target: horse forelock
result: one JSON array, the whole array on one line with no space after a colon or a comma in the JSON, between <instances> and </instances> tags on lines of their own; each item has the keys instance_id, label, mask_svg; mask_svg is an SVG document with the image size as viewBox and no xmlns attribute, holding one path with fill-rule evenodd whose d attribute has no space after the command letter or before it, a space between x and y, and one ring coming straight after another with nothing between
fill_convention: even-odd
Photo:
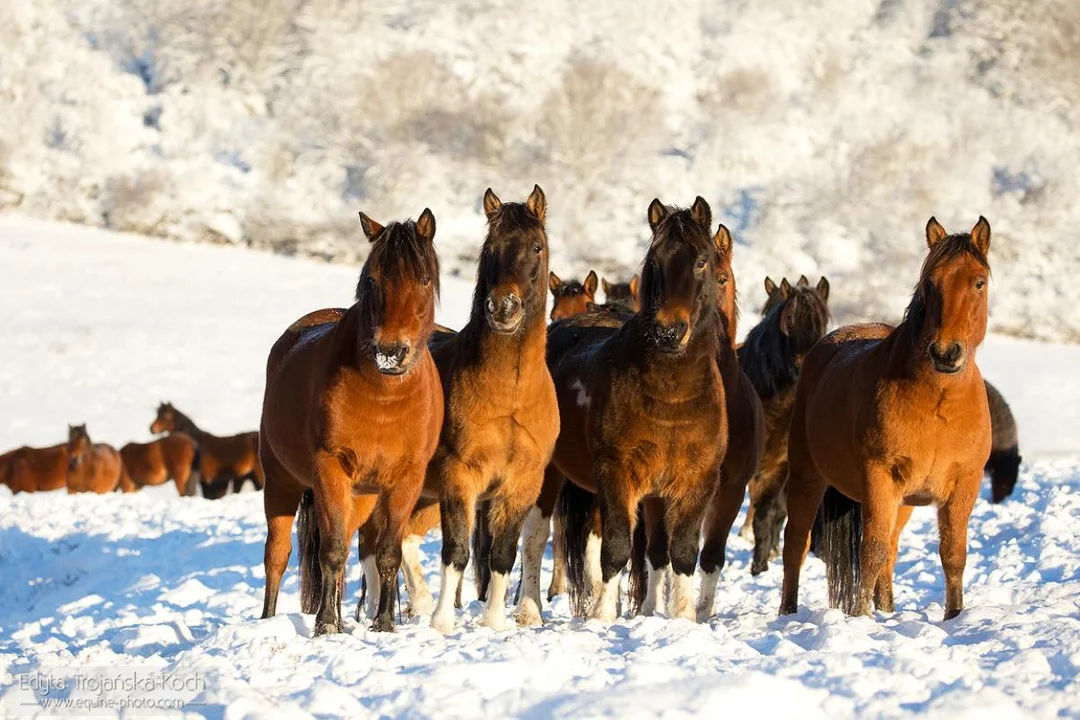
<instances>
[{"instance_id":1,"label":"horse forelock","mask_svg":"<svg viewBox=\"0 0 1080 720\"><path fill-rule=\"evenodd\" d=\"M922 265L919 277L908 306L905 310L903 320L917 330L921 329L925 318L927 295L931 273L941 265L968 254L990 273L990 265L987 257L973 242L970 233L952 234L941 240L930 249Z\"/></svg>"},{"instance_id":2,"label":"horse forelock","mask_svg":"<svg viewBox=\"0 0 1080 720\"><path fill-rule=\"evenodd\" d=\"M432 243L420 236L413 221L394 222L387 225L372 244L371 250L361 271L355 294L356 301L363 301L369 289L368 279L376 275L392 289L405 285L415 285L426 276L433 285L433 290L437 299L440 292L439 263L437 254Z\"/></svg>"}]
</instances>

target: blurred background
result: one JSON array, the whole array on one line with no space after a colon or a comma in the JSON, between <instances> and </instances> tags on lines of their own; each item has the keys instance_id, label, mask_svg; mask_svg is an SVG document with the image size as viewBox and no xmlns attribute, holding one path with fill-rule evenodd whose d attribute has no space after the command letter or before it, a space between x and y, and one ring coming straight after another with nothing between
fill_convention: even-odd
<instances>
[{"instance_id":1,"label":"blurred background","mask_svg":"<svg viewBox=\"0 0 1080 720\"><path fill-rule=\"evenodd\" d=\"M735 263L746 312L761 302L763 277L828 275L836 320L899 319L924 253L923 228L933 214L952 232L967 231L983 213L994 227L991 328L999 333L1080 342L1080 253L1075 230L1080 222L1080 3L1075 0L877 0L660 2L502 2L498 0L0 0L0 210L173 239L233 244L354 263L367 251L355 213L361 209L381 221L412 216L431 206L439 225L437 241L446 272L471 278L483 232L481 196L489 185L505 200L522 200L536 182L548 193L553 268L566 279L594 269L613 281L633 274L649 240L644 210L654 196L685 207L700 193L737 238Z\"/></svg>"}]
</instances>

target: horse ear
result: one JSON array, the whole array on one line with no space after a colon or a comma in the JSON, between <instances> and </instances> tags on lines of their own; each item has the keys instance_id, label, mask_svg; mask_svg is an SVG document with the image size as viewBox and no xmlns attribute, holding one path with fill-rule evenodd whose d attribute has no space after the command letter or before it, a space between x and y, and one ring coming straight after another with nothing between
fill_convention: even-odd
<instances>
[{"instance_id":1,"label":"horse ear","mask_svg":"<svg viewBox=\"0 0 1080 720\"><path fill-rule=\"evenodd\" d=\"M488 188L485 193L483 200L483 205L486 217L491 220L495 214L502 206L502 202L494 193L491 188Z\"/></svg>"},{"instance_id":2,"label":"horse ear","mask_svg":"<svg viewBox=\"0 0 1080 720\"><path fill-rule=\"evenodd\" d=\"M809 287L809 283L808 279L805 275L801 275L796 284L796 287L801 288L805 288Z\"/></svg>"},{"instance_id":3,"label":"horse ear","mask_svg":"<svg viewBox=\"0 0 1080 720\"><path fill-rule=\"evenodd\" d=\"M776 291L777 287L776 283L769 277L767 276L764 281L764 288L768 296L770 296Z\"/></svg>"},{"instance_id":4,"label":"horse ear","mask_svg":"<svg viewBox=\"0 0 1080 720\"><path fill-rule=\"evenodd\" d=\"M829 296L830 286L826 277L822 275L816 287L816 290L823 302L827 302Z\"/></svg>"},{"instance_id":5,"label":"horse ear","mask_svg":"<svg viewBox=\"0 0 1080 720\"><path fill-rule=\"evenodd\" d=\"M430 243L434 239L436 228L435 219L432 212L429 208L425 208L416 222L416 229L418 234Z\"/></svg>"},{"instance_id":6,"label":"horse ear","mask_svg":"<svg viewBox=\"0 0 1080 720\"><path fill-rule=\"evenodd\" d=\"M601 280L601 286L606 297L610 292L611 285L605 278Z\"/></svg>"},{"instance_id":7,"label":"horse ear","mask_svg":"<svg viewBox=\"0 0 1080 720\"><path fill-rule=\"evenodd\" d=\"M369 241L373 241L385 227L373 220L371 218L361 211L359 215L362 228L365 235Z\"/></svg>"},{"instance_id":8,"label":"horse ear","mask_svg":"<svg viewBox=\"0 0 1080 720\"><path fill-rule=\"evenodd\" d=\"M786 277L781 280L780 289L782 297L786 298L790 296L792 289L790 284Z\"/></svg>"},{"instance_id":9,"label":"horse ear","mask_svg":"<svg viewBox=\"0 0 1080 720\"><path fill-rule=\"evenodd\" d=\"M539 185L534 185L534 189L526 201L526 206L529 211L543 223L546 216L546 197Z\"/></svg>"},{"instance_id":10,"label":"horse ear","mask_svg":"<svg viewBox=\"0 0 1080 720\"><path fill-rule=\"evenodd\" d=\"M978 221L971 231L971 238L973 243L984 256L988 255L991 238L991 229L989 224L985 217L980 216Z\"/></svg>"},{"instance_id":11,"label":"horse ear","mask_svg":"<svg viewBox=\"0 0 1080 720\"><path fill-rule=\"evenodd\" d=\"M635 274L631 279L629 284L631 296L635 299L638 297L638 292L640 281L639 275Z\"/></svg>"},{"instance_id":12,"label":"horse ear","mask_svg":"<svg viewBox=\"0 0 1080 720\"><path fill-rule=\"evenodd\" d=\"M701 196L697 196L691 208L691 215L693 219L708 230L711 226L711 209L707 202Z\"/></svg>"},{"instance_id":13,"label":"horse ear","mask_svg":"<svg viewBox=\"0 0 1080 720\"><path fill-rule=\"evenodd\" d=\"M553 271L549 271L549 284L550 290L554 293L562 285L562 281Z\"/></svg>"},{"instance_id":14,"label":"horse ear","mask_svg":"<svg viewBox=\"0 0 1080 720\"><path fill-rule=\"evenodd\" d=\"M928 247L933 248L939 242L947 236L947 233L943 226L937 221L935 217L931 217L928 222L926 228L926 236Z\"/></svg>"},{"instance_id":15,"label":"horse ear","mask_svg":"<svg viewBox=\"0 0 1080 720\"><path fill-rule=\"evenodd\" d=\"M594 297L597 289L598 279L595 271L590 270L583 283L583 287L587 296Z\"/></svg>"},{"instance_id":16,"label":"horse ear","mask_svg":"<svg viewBox=\"0 0 1080 720\"><path fill-rule=\"evenodd\" d=\"M714 241L717 251L723 256L730 254L733 247L732 237L729 230L721 223L714 237Z\"/></svg>"},{"instance_id":17,"label":"horse ear","mask_svg":"<svg viewBox=\"0 0 1080 720\"><path fill-rule=\"evenodd\" d=\"M669 213L667 208L657 197L650 204L648 210L648 220L651 229L655 230L658 225L666 218Z\"/></svg>"}]
</instances>

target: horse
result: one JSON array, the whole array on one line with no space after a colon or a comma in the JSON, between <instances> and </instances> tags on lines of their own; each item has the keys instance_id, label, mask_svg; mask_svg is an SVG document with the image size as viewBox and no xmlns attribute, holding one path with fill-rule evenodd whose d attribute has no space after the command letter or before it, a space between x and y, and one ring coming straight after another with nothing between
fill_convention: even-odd
<instances>
[{"instance_id":1,"label":"horse","mask_svg":"<svg viewBox=\"0 0 1080 720\"><path fill-rule=\"evenodd\" d=\"M640 308L638 292L640 282L639 275L635 274L628 282L610 282L605 279L601 280L605 298L605 305L632 313L637 312Z\"/></svg>"},{"instance_id":2,"label":"horse","mask_svg":"<svg viewBox=\"0 0 1080 720\"><path fill-rule=\"evenodd\" d=\"M757 471L750 483L750 504L746 524L752 526L754 543L751 574L756 576L767 570L770 557L779 547L779 539L786 514L784 503L784 484L787 476L788 432L798 379L805 356L825 334L829 321L828 303L830 288L828 280L823 276L812 289L804 277L793 287L785 279L770 292L763 319L749 332L738 352L739 361L763 405L765 421L765 448Z\"/></svg>"},{"instance_id":3,"label":"horse","mask_svg":"<svg viewBox=\"0 0 1080 720\"><path fill-rule=\"evenodd\" d=\"M545 229L546 198L540 186L535 186L525 203L503 203L489 187L482 201L489 229L481 250L469 321L459 333L434 340L432 350L440 372L445 397L445 418L436 453L428 468L424 496L439 501L442 527L442 583L430 625L444 634L453 630L456 589L470 557L469 537L480 501L484 534L491 539L486 563L490 577L481 623L495 630L507 627L504 605L521 529L538 496L560 425L553 383L545 362L548 271L548 240ZM518 625L540 625L539 590L526 589L513 616Z\"/></svg>"},{"instance_id":4,"label":"horse","mask_svg":"<svg viewBox=\"0 0 1080 720\"><path fill-rule=\"evenodd\" d=\"M23 446L0 455L0 483L8 486L15 495L21 492L39 492L56 490L65 487L67 483L68 451L67 443L43 448Z\"/></svg>"},{"instance_id":5,"label":"horse","mask_svg":"<svg viewBox=\"0 0 1080 720\"><path fill-rule=\"evenodd\" d=\"M423 488L426 467L434 453L443 418L443 398L438 372L428 347L439 288L439 264L434 246L435 218L427 208L418 219L381 225L361 212L361 227L372 247L359 276L354 303L349 309L325 309L312 312L292 324L273 345L267 363L267 378L260 425L259 457L266 475L264 505L268 530L265 551L266 583L262 618L274 616L281 579L290 556L293 519L297 514L303 612L316 611L314 635L342 632L341 595L350 539L367 523L372 526L378 575L378 604L371 630L393 632L392 604L402 557L403 532Z\"/></svg>"},{"instance_id":6,"label":"horse","mask_svg":"<svg viewBox=\"0 0 1080 720\"><path fill-rule=\"evenodd\" d=\"M1018 476L1021 459L1016 421L1006 401L999 391L990 382L984 382L989 405L992 431L992 450L983 470L991 475L991 499L993 503L1000 503L1013 492Z\"/></svg>"},{"instance_id":7,"label":"horse","mask_svg":"<svg viewBox=\"0 0 1080 720\"><path fill-rule=\"evenodd\" d=\"M590 270L584 281L568 280L564 281L553 272L549 272L549 284L553 299L553 304L550 319L554 321L586 312L587 304L594 302L598 282L596 273Z\"/></svg>"},{"instance_id":8,"label":"horse","mask_svg":"<svg viewBox=\"0 0 1080 720\"><path fill-rule=\"evenodd\" d=\"M178 432L186 434L196 441L199 451L199 475L204 497L218 500L228 492L231 484L234 492L239 492L245 480L251 480L257 491L264 486L264 475L258 459L259 432L248 432L230 436L217 436L202 430L188 417L175 408L170 402L160 402L156 416L150 427L150 432L155 435L163 433L172 434Z\"/></svg>"},{"instance_id":9,"label":"horse","mask_svg":"<svg viewBox=\"0 0 1080 720\"><path fill-rule=\"evenodd\" d=\"M550 358L562 424L553 460L557 469L574 484L599 496L601 533L599 590L591 600L589 617L610 623L617 614L619 577L631 554L631 537L640 501L650 499L660 507L670 536L669 551L673 575L668 615L696 619L692 579L698 558L698 540L705 509L717 483L728 437L725 390L715 358L720 344L721 325L716 298L716 246L710 233L711 209L699 196L689 210L668 207L655 198L647 210L652 240L645 259L641 283L642 310L611 327L556 323L549 332ZM571 514L565 518L571 594L582 596L589 590L580 569L588 552L578 539L589 518Z\"/></svg>"},{"instance_id":10,"label":"horse","mask_svg":"<svg viewBox=\"0 0 1080 720\"><path fill-rule=\"evenodd\" d=\"M181 432L175 432L148 443L129 443L123 446L119 452L125 468L136 488L161 485L170 480L174 482L180 496L194 495L199 475L200 456L198 446L190 436Z\"/></svg>"},{"instance_id":11,"label":"horse","mask_svg":"<svg viewBox=\"0 0 1080 720\"><path fill-rule=\"evenodd\" d=\"M981 216L969 233L949 235L934 217L926 225L928 252L909 305L900 325L872 324L846 326L829 334L807 354L798 384L789 435L788 522L784 534L781 615L796 613L800 570L807 551L812 524L827 487L858 504L859 512L836 519L825 502L821 555L829 569L830 600L850 613L868 615L874 605L882 612L894 611L892 584L899 534L915 505L937 505L940 555L945 577L945 620L955 618L962 610L967 525L991 447L991 422L985 386L976 363L976 351L987 331L990 231L988 220ZM854 515L860 516L861 538L855 543Z\"/></svg>"},{"instance_id":12,"label":"horse","mask_svg":"<svg viewBox=\"0 0 1080 720\"><path fill-rule=\"evenodd\" d=\"M129 492L137 489L125 469L120 454L109 444L92 442L84 424L75 426L69 425L68 456L68 466L66 480L68 494L87 492L103 494L119 490Z\"/></svg>"}]
</instances>

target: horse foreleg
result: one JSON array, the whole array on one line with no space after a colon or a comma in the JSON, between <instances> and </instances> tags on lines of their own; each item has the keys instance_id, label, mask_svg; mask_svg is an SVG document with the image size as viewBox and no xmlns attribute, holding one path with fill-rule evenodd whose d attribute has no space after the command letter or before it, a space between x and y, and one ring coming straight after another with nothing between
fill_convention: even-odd
<instances>
[{"instance_id":1,"label":"horse foreleg","mask_svg":"<svg viewBox=\"0 0 1080 720\"><path fill-rule=\"evenodd\" d=\"M550 518L544 516L541 508L534 505L528 512L522 532L522 579L517 598L518 607L515 616L519 625L535 625L541 622L541 610L540 577L543 557L550 531Z\"/></svg>"},{"instance_id":2,"label":"horse foreleg","mask_svg":"<svg viewBox=\"0 0 1080 720\"><path fill-rule=\"evenodd\" d=\"M432 619L432 627L441 632L448 633L454 629L454 603L458 586L469 560L469 543L472 521L475 516L476 494L469 484L464 470L458 469L447 473L444 479L446 491L440 505L443 540L442 553L442 576L438 601Z\"/></svg>"},{"instance_id":3,"label":"horse foreleg","mask_svg":"<svg viewBox=\"0 0 1080 720\"><path fill-rule=\"evenodd\" d=\"M948 620L957 616L963 608L963 572L966 564L968 523L981 481L981 471L976 474L963 478L957 483L951 497L938 507L939 545L940 555L945 578L946 601L944 619Z\"/></svg>"},{"instance_id":4,"label":"horse foreleg","mask_svg":"<svg viewBox=\"0 0 1080 720\"><path fill-rule=\"evenodd\" d=\"M671 586L668 599L667 613L670 618L679 618L695 621L697 617L696 606L693 595L693 576L697 564L702 521L709 492L715 487L719 470L714 470L699 481L696 492L692 491L681 496L679 502L669 502L665 521L670 529Z\"/></svg>"},{"instance_id":5,"label":"horse foreleg","mask_svg":"<svg viewBox=\"0 0 1080 720\"><path fill-rule=\"evenodd\" d=\"M391 491L382 495L379 500L380 514L385 520L377 545L375 559L379 582L379 596L376 614L371 629L375 631L392 632L394 628L392 609L395 600L398 574L402 559L402 542L406 525L415 506L423 486L423 467L405 473L395 483Z\"/></svg>"},{"instance_id":6,"label":"horse foreleg","mask_svg":"<svg viewBox=\"0 0 1080 720\"><path fill-rule=\"evenodd\" d=\"M522 533L522 525L533 506L542 481L538 472L535 477L524 480L510 478L503 484L516 490L508 497L496 498L491 504L489 523L492 533L492 543L489 561L491 577L487 593L485 608L480 623L497 631L508 627L505 606L510 576L516 558L518 541ZM539 610L539 580L538 575L522 595L515 615L519 625L535 625L541 622Z\"/></svg>"},{"instance_id":7,"label":"horse foreleg","mask_svg":"<svg viewBox=\"0 0 1080 720\"><path fill-rule=\"evenodd\" d=\"M640 614L647 616L654 615L658 606L663 607L666 601L667 590L666 586L670 576L669 538L664 516L665 506L663 499L656 497L647 497L643 502L643 520L645 524L647 573L645 597L641 605Z\"/></svg>"},{"instance_id":8,"label":"horse foreleg","mask_svg":"<svg viewBox=\"0 0 1080 720\"><path fill-rule=\"evenodd\" d=\"M639 499L638 494L630 491L615 475L623 469L615 467L605 467L601 465L597 470L597 481L595 485L600 491L599 495L602 530L602 541L600 551L601 586L599 592L593 594L593 602L588 618L608 623L615 622L618 609L620 575L631 556L631 532Z\"/></svg>"},{"instance_id":9,"label":"horse foreleg","mask_svg":"<svg viewBox=\"0 0 1080 720\"><path fill-rule=\"evenodd\" d=\"M721 472L720 483L711 499L704 524L704 542L700 555L700 570L701 582L696 612L698 622L703 622L713 615L716 587L721 572L726 562L726 545L730 532L746 494L745 482L739 478L729 476Z\"/></svg>"},{"instance_id":10,"label":"horse foreleg","mask_svg":"<svg viewBox=\"0 0 1080 720\"><path fill-rule=\"evenodd\" d=\"M797 611L799 582L802 566L809 548L810 534L817 511L825 491L825 484L810 468L797 467L796 463L792 463L787 484L787 496L788 518L784 533L784 541L782 553L784 574L780 614L793 614Z\"/></svg>"},{"instance_id":11,"label":"horse foreleg","mask_svg":"<svg viewBox=\"0 0 1080 720\"><path fill-rule=\"evenodd\" d=\"M900 501L893 492L893 482L888 470L871 470L866 480L866 496L862 504L862 515L863 527L860 557L858 594L854 611L855 615L871 615L875 586L889 559Z\"/></svg>"},{"instance_id":12,"label":"horse foreleg","mask_svg":"<svg viewBox=\"0 0 1080 720\"><path fill-rule=\"evenodd\" d=\"M901 506L898 511L897 519L893 529L892 540L889 556L884 567L878 577L874 594L874 603L877 610L890 613L895 611L893 591L893 581L898 553L898 546L899 536L911 515L914 507L908 506Z\"/></svg>"},{"instance_id":13,"label":"horse foreleg","mask_svg":"<svg viewBox=\"0 0 1080 720\"><path fill-rule=\"evenodd\" d=\"M341 579L348 556L348 544L351 537L353 506L351 478L345 473L337 457L333 453L319 452L314 461L315 508L319 535L319 559L322 584L318 609L316 614L314 634L319 635L342 631L341 608Z\"/></svg>"}]
</instances>

